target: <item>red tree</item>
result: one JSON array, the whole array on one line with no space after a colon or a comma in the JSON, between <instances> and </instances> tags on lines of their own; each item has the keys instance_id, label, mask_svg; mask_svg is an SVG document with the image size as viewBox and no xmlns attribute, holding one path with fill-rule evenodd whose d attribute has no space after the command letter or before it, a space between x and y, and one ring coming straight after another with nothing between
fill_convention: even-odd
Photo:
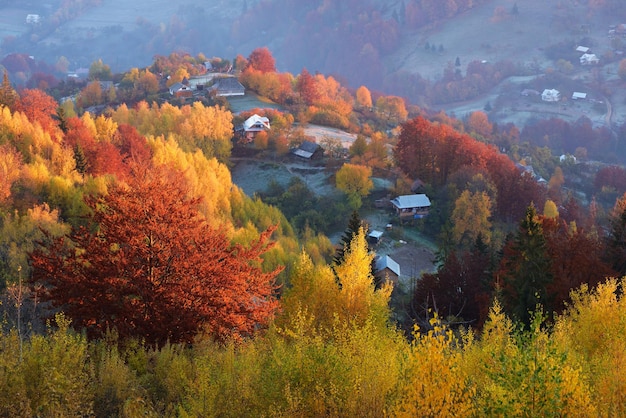
<instances>
[{"instance_id":1,"label":"red tree","mask_svg":"<svg viewBox=\"0 0 626 418\"><path fill-rule=\"evenodd\" d=\"M120 152L123 156L124 162L129 162L142 163L147 162L151 159L152 152L146 140L133 126L126 124L122 124L118 126L117 132L120 144Z\"/></svg>"},{"instance_id":2,"label":"red tree","mask_svg":"<svg viewBox=\"0 0 626 418\"><path fill-rule=\"evenodd\" d=\"M318 101L320 97L317 88L315 78L304 68L300 74L297 80L296 90L300 93L300 95L303 100L307 105L311 105Z\"/></svg>"},{"instance_id":3,"label":"red tree","mask_svg":"<svg viewBox=\"0 0 626 418\"><path fill-rule=\"evenodd\" d=\"M614 188L619 195L626 191L626 170L618 166L608 166L600 169L597 173L594 182L594 190L600 190L606 186Z\"/></svg>"},{"instance_id":4,"label":"red tree","mask_svg":"<svg viewBox=\"0 0 626 418\"><path fill-rule=\"evenodd\" d=\"M274 279L278 271L264 273L259 266L260 255L269 248L268 241L273 229L268 230L249 248L231 244L223 231L211 229L195 210L199 200L187 197L179 175L162 169L135 168L127 185L113 185L105 197L85 199L93 212L92 225L74 229L69 237L51 240L30 254L33 268L32 284L37 286L39 296L70 316L76 328L84 328L90 337L100 337L109 329L116 329L122 338L139 337L149 343L161 345L167 342L191 342L198 333L205 331L218 340L236 339L252 334L258 325L266 324L278 306L274 296Z\"/></svg>"},{"instance_id":5,"label":"red tree","mask_svg":"<svg viewBox=\"0 0 626 418\"><path fill-rule=\"evenodd\" d=\"M272 72L276 72L275 64L275 60L271 53L267 47L263 47L261 48L257 48L253 50L248 58L248 68L252 68L263 73Z\"/></svg>"},{"instance_id":6,"label":"red tree","mask_svg":"<svg viewBox=\"0 0 626 418\"><path fill-rule=\"evenodd\" d=\"M552 219L543 218L542 222L551 261L551 270L554 281L547 287L552 299L552 309L559 312L565 308L565 303L570 301L570 291L585 283L592 287L596 285L607 277L614 277L618 274L607 264L603 260L606 249L601 239L593 234L588 234L581 228L572 230L564 220L558 218Z\"/></svg>"},{"instance_id":7,"label":"red tree","mask_svg":"<svg viewBox=\"0 0 626 418\"><path fill-rule=\"evenodd\" d=\"M57 130L57 124L53 116L56 116L56 113L58 105L56 101L41 90L33 89L25 89L20 92L20 96L16 106L17 110L25 114L31 122L38 122L46 132L52 133Z\"/></svg>"}]
</instances>

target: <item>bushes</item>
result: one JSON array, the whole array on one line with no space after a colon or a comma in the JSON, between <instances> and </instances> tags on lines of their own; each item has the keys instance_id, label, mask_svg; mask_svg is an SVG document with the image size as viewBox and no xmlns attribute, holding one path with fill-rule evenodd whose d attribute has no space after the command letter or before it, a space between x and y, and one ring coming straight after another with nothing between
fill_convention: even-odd
<instances>
[{"instance_id":1,"label":"bushes","mask_svg":"<svg viewBox=\"0 0 626 418\"><path fill-rule=\"evenodd\" d=\"M416 416L447 414L458 416L599 416L622 416L625 411L625 385L619 371L623 370L626 335L623 297L617 280L610 280L591 292L584 287L573 295L570 310L556 320L553 329L536 313L529 329L520 331L495 304L478 339L470 333L454 333L435 317L430 332L417 334L411 344L392 328L373 319L359 322L341 320L330 311L324 330L309 326L315 319L303 305L293 311L290 321L262 336L237 344L218 344L201 338L191 346L169 345L155 350L133 342L118 351L116 340L88 343L83 336L72 333L64 316L57 316L58 329L45 336L35 336L21 344L16 332L0 335L0 416L266 416ZM291 300L292 307L297 308L297 300Z\"/></svg>"}]
</instances>

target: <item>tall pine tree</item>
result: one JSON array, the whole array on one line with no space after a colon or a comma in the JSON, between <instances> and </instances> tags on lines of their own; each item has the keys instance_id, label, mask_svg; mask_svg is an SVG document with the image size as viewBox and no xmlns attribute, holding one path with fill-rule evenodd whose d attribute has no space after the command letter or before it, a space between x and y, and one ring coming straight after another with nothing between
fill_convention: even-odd
<instances>
[{"instance_id":1,"label":"tall pine tree","mask_svg":"<svg viewBox=\"0 0 626 418\"><path fill-rule=\"evenodd\" d=\"M18 94L13 88L10 82L7 71L5 69L3 76L2 84L0 86L0 106L4 105L8 107L9 109L13 110L16 102L18 98Z\"/></svg>"},{"instance_id":2,"label":"tall pine tree","mask_svg":"<svg viewBox=\"0 0 626 418\"><path fill-rule=\"evenodd\" d=\"M541 223L537 215L535 207L532 203L527 209L525 216L521 222L517 233L511 242L506 245L499 275L503 281L503 294L505 305L512 317L529 326L531 319L531 314L539 304L545 307L548 303L547 287L552 281L551 266L546 241Z\"/></svg>"},{"instance_id":3,"label":"tall pine tree","mask_svg":"<svg viewBox=\"0 0 626 418\"><path fill-rule=\"evenodd\" d=\"M337 250L333 259L333 265L339 265L343 263L346 249L349 247L354 237L358 232L363 225L362 221L359 215L358 211L354 210L352 213L347 226L342 236Z\"/></svg>"},{"instance_id":4,"label":"tall pine tree","mask_svg":"<svg viewBox=\"0 0 626 418\"><path fill-rule=\"evenodd\" d=\"M609 234L606 238L606 244L605 261L621 276L626 275L626 207L622 211L616 210L611 220L611 226Z\"/></svg>"}]
</instances>

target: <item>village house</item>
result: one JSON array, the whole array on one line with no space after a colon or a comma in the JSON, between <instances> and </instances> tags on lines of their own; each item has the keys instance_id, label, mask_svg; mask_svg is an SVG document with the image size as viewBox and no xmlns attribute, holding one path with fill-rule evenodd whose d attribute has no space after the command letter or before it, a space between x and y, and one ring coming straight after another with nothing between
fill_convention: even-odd
<instances>
[{"instance_id":1,"label":"village house","mask_svg":"<svg viewBox=\"0 0 626 418\"><path fill-rule=\"evenodd\" d=\"M541 97L542 100L548 102L557 102L561 99L559 90L554 89L545 89L542 94Z\"/></svg>"},{"instance_id":2,"label":"village house","mask_svg":"<svg viewBox=\"0 0 626 418\"><path fill-rule=\"evenodd\" d=\"M411 195L407 195L399 196L390 201L401 220L408 219L419 219L428 215L431 203L428 197L424 194L415 194Z\"/></svg>"},{"instance_id":3,"label":"village house","mask_svg":"<svg viewBox=\"0 0 626 418\"><path fill-rule=\"evenodd\" d=\"M38 14L27 14L26 19L26 23L29 24L36 24L40 23L41 19L40 15Z\"/></svg>"},{"instance_id":4,"label":"village house","mask_svg":"<svg viewBox=\"0 0 626 418\"><path fill-rule=\"evenodd\" d=\"M585 46L577 46L576 51L585 54L589 52L590 48Z\"/></svg>"},{"instance_id":5,"label":"village house","mask_svg":"<svg viewBox=\"0 0 626 418\"><path fill-rule=\"evenodd\" d=\"M175 97L191 97L193 96L193 92L190 86L186 83L184 83L179 82L171 85L169 89L170 94Z\"/></svg>"},{"instance_id":6,"label":"village house","mask_svg":"<svg viewBox=\"0 0 626 418\"><path fill-rule=\"evenodd\" d=\"M187 85L193 90L203 90L205 85L211 83L217 74L213 73L203 74L204 75L193 76L189 77Z\"/></svg>"},{"instance_id":7,"label":"village house","mask_svg":"<svg viewBox=\"0 0 626 418\"><path fill-rule=\"evenodd\" d=\"M393 283L397 283L400 276L400 267L398 263L387 255L382 256L377 256L375 260L375 271L374 275L378 280L381 284L383 281L387 280Z\"/></svg>"},{"instance_id":8,"label":"village house","mask_svg":"<svg viewBox=\"0 0 626 418\"><path fill-rule=\"evenodd\" d=\"M256 136L259 132L268 131L271 129L269 119L266 117L262 117L256 114L254 114L244 121L244 123L237 128L236 131L237 134L243 143L247 143L253 141Z\"/></svg>"},{"instance_id":9,"label":"village house","mask_svg":"<svg viewBox=\"0 0 626 418\"><path fill-rule=\"evenodd\" d=\"M323 150L319 144L309 141L304 140L297 148L292 150L292 154L302 158L310 160L320 158L323 154Z\"/></svg>"},{"instance_id":10,"label":"village house","mask_svg":"<svg viewBox=\"0 0 626 418\"><path fill-rule=\"evenodd\" d=\"M372 231L368 233L367 240L369 244L371 244L375 245L379 244L382 238L384 232L376 230L372 230Z\"/></svg>"},{"instance_id":11,"label":"village house","mask_svg":"<svg viewBox=\"0 0 626 418\"><path fill-rule=\"evenodd\" d=\"M599 58L594 54L585 53L579 58L581 66L582 65L594 65L599 63Z\"/></svg>"},{"instance_id":12,"label":"village house","mask_svg":"<svg viewBox=\"0 0 626 418\"><path fill-rule=\"evenodd\" d=\"M211 88L212 91L214 91L216 96L220 97L241 96L245 96L245 87L234 77L223 77L219 78Z\"/></svg>"},{"instance_id":13,"label":"village house","mask_svg":"<svg viewBox=\"0 0 626 418\"><path fill-rule=\"evenodd\" d=\"M587 93L579 92L573 92L572 97L573 100L582 100L586 99L587 95Z\"/></svg>"}]
</instances>

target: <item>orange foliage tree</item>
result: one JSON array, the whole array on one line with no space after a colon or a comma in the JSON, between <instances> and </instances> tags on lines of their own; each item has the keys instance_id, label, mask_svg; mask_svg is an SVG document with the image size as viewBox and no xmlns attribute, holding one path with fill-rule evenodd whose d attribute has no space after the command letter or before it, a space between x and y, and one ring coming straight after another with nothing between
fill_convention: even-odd
<instances>
[{"instance_id":1,"label":"orange foliage tree","mask_svg":"<svg viewBox=\"0 0 626 418\"><path fill-rule=\"evenodd\" d=\"M11 144L0 145L0 205L10 198L11 194L11 188L14 182L20 178L20 171L23 163L21 155L17 151Z\"/></svg>"},{"instance_id":2,"label":"orange foliage tree","mask_svg":"<svg viewBox=\"0 0 626 418\"><path fill-rule=\"evenodd\" d=\"M261 48L257 48L253 50L248 58L248 68L254 69L263 73L272 72L276 72L275 64L275 60L271 53L267 47L263 47Z\"/></svg>"},{"instance_id":3,"label":"orange foliage tree","mask_svg":"<svg viewBox=\"0 0 626 418\"><path fill-rule=\"evenodd\" d=\"M33 269L32 284L37 286L39 296L71 317L75 327L85 329L89 337L100 337L109 329L116 329L121 338L138 337L151 344L163 345L167 342L191 342L198 333L207 332L217 340L238 339L252 334L258 326L266 324L278 306L274 296L274 280L280 269L265 274L259 264L261 255L269 248L268 241L273 229L268 229L248 248L231 244L223 231L210 228L197 211L198 199L190 199L180 181L180 175L166 169L135 166L127 185L114 184L106 196L85 199L93 213L92 224L74 229L68 237L50 240L30 254Z\"/></svg>"},{"instance_id":4,"label":"orange foliage tree","mask_svg":"<svg viewBox=\"0 0 626 418\"><path fill-rule=\"evenodd\" d=\"M20 96L16 106L18 110L25 114L31 122L38 122L44 130L53 135L57 130L57 124L53 117L56 113L58 105L56 101L41 90L35 89L24 89L20 94Z\"/></svg>"}]
</instances>

